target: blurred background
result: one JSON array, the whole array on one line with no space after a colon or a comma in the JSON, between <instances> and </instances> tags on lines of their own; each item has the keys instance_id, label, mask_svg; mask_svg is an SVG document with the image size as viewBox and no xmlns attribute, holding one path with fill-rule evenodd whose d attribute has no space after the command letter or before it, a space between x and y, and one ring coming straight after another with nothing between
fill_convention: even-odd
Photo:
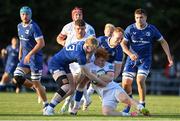
<instances>
[{"instance_id":1,"label":"blurred background","mask_svg":"<svg viewBox=\"0 0 180 121\"><path fill-rule=\"evenodd\" d=\"M64 25L72 21L71 16L71 10L76 6L83 8L84 20L94 27L97 36L103 35L103 31L105 23L111 23L115 25L115 26L119 26L125 29L128 25L134 22L134 10L138 8L142 8L146 10L148 14L148 22L156 26L160 31L164 37L168 41L171 51L174 56L175 63L174 67L169 68L165 65L167 65L167 60L162 48L159 43L154 43L153 47L153 51L154 55L153 57L152 72L150 76L152 78L156 81L159 79L163 81L166 80L173 79L178 82L171 84L177 86L176 93L180 93L179 88L180 68L180 59L179 52L178 48L180 48L180 33L179 29L180 25L180 0L123 0L60 0L45 0L41 1L35 0L1 0L0 3L0 49L5 48L10 42L12 37L17 35L17 25L20 21L19 10L24 5L31 7L33 15L33 20L38 23L45 37L46 45L44 49L44 53L48 56L53 54L59 50L62 47L56 43L56 38L59 33ZM3 65L1 65L1 71L3 71ZM168 81L169 84L174 81ZM175 86L171 86L172 88ZM155 73L155 75L152 74Z\"/></svg>"}]
</instances>

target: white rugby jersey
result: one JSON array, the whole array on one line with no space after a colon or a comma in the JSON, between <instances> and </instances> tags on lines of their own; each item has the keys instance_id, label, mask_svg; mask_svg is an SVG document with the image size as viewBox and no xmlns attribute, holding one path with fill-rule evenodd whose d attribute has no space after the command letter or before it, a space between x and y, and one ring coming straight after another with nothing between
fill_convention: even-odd
<instances>
[{"instance_id":1,"label":"white rugby jersey","mask_svg":"<svg viewBox=\"0 0 180 121\"><path fill-rule=\"evenodd\" d=\"M71 23L66 24L63 28L61 32L61 34L62 34L67 36L66 41L71 40L75 35L76 37L75 31L74 27L75 29L75 23L73 22L69 22ZM94 28L90 25L86 23L85 22L86 29L85 30L88 35L90 35L95 36L95 32Z\"/></svg>"},{"instance_id":2,"label":"white rugby jersey","mask_svg":"<svg viewBox=\"0 0 180 121\"><path fill-rule=\"evenodd\" d=\"M112 64L107 62L106 62L104 67L102 67L102 68L96 65L92 62L88 64L86 64L87 67L88 65L88 67L92 73L99 74L104 74L108 72L114 72L114 68ZM113 81L109 82L106 86L107 87L101 87L94 85L94 89L98 92L99 92L101 96L103 96L103 92L114 88L119 87L119 84Z\"/></svg>"}]
</instances>

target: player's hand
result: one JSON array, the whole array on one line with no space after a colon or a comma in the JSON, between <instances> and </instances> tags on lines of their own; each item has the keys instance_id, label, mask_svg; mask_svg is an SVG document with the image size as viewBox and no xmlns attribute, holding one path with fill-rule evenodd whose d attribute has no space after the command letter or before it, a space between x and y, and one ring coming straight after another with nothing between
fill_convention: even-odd
<instances>
[{"instance_id":1,"label":"player's hand","mask_svg":"<svg viewBox=\"0 0 180 121\"><path fill-rule=\"evenodd\" d=\"M26 64L30 63L30 61L31 55L29 54L25 56L24 60L24 64Z\"/></svg>"},{"instance_id":2,"label":"player's hand","mask_svg":"<svg viewBox=\"0 0 180 121\"><path fill-rule=\"evenodd\" d=\"M169 65L167 66L171 67L174 63L173 60L169 60Z\"/></svg>"},{"instance_id":3,"label":"player's hand","mask_svg":"<svg viewBox=\"0 0 180 121\"><path fill-rule=\"evenodd\" d=\"M132 54L131 53L130 58L132 61L136 61L138 58L139 57L135 54Z\"/></svg>"}]
</instances>

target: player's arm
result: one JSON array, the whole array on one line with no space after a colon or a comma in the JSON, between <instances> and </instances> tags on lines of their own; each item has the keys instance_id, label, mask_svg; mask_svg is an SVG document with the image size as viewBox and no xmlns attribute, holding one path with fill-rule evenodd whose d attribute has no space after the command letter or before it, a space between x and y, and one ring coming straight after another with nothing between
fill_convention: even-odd
<instances>
[{"instance_id":1,"label":"player's arm","mask_svg":"<svg viewBox=\"0 0 180 121\"><path fill-rule=\"evenodd\" d=\"M18 58L20 61L22 57L22 46L20 41L19 51Z\"/></svg>"},{"instance_id":2,"label":"player's arm","mask_svg":"<svg viewBox=\"0 0 180 121\"><path fill-rule=\"evenodd\" d=\"M67 37L68 36L61 33L57 36L56 40L57 42L57 43L63 46L65 45L65 41Z\"/></svg>"},{"instance_id":3,"label":"player's arm","mask_svg":"<svg viewBox=\"0 0 180 121\"><path fill-rule=\"evenodd\" d=\"M128 47L128 43L124 38L121 43L121 46L123 50L131 59L132 60L134 61L137 60L138 56L137 55L132 53L129 49Z\"/></svg>"},{"instance_id":4,"label":"player's arm","mask_svg":"<svg viewBox=\"0 0 180 121\"><path fill-rule=\"evenodd\" d=\"M24 63L29 63L30 61L31 56L35 54L42 49L45 45L44 38L42 37L37 39L36 38L36 42L37 42L33 49L27 54L24 60Z\"/></svg>"},{"instance_id":5,"label":"player's arm","mask_svg":"<svg viewBox=\"0 0 180 121\"><path fill-rule=\"evenodd\" d=\"M164 51L167 56L167 58L169 62L169 66L172 66L173 65L173 61L170 51L169 46L166 40L165 39L161 39L163 40L160 40L161 45Z\"/></svg>"},{"instance_id":6,"label":"player's arm","mask_svg":"<svg viewBox=\"0 0 180 121\"><path fill-rule=\"evenodd\" d=\"M4 58L6 56L7 52L7 50L3 48L1 51L1 57Z\"/></svg>"},{"instance_id":7,"label":"player's arm","mask_svg":"<svg viewBox=\"0 0 180 121\"><path fill-rule=\"evenodd\" d=\"M112 81L114 78L114 72L108 72L104 75L99 75L98 77L102 80L108 83Z\"/></svg>"},{"instance_id":8,"label":"player's arm","mask_svg":"<svg viewBox=\"0 0 180 121\"><path fill-rule=\"evenodd\" d=\"M122 66L122 63L115 63L114 66L114 79L116 79L120 74Z\"/></svg>"},{"instance_id":9,"label":"player's arm","mask_svg":"<svg viewBox=\"0 0 180 121\"><path fill-rule=\"evenodd\" d=\"M99 86L100 85L103 87L105 87L107 83L102 80L95 75L96 74L91 73L88 67L84 65L82 65L80 66L83 73L91 80L93 80L97 82Z\"/></svg>"}]
</instances>

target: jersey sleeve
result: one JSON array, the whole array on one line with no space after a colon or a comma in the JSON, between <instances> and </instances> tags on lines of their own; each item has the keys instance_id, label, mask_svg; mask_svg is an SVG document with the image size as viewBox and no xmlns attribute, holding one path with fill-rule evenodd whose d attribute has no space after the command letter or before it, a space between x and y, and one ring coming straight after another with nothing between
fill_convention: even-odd
<instances>
[{"instance_id":1,"label":"jersey sleeve","mask_svg":"<svg viewBox=\"0 0 180 121\"><path fill-rule=\"evenodd\" d=\"M91 35L95 37L96 36L94 28L90 25L88 24L86 24L86 30L87 34Z\"/></svg>"},{"instance_id":2,"label":"jersey sleeve","mask_svg":"<svg viewBox=\"0 0 180 121\"><path fill-rule=\"evenodd\" d=\"M122 38L126 41L129 41L131 39L130 32L130 26L129 26L125 29L124 33L124 37Z\"/></svg>"},{"instance_id":3,"label":"jersey sleeve","mask_svg":"<svg viewBox=\"0 0 180 121\"><path fill-rule=\"evenodd\" d=\"M41 31L38 25L36 24L33 25L33 31L34 29L33 34L33 35L36 41L37 40L43 38L42 32Z\"/></svg>"},{"instance_id":4,"label":"jersey sleeve","mask_svg":"<svg viewBox=\"0 0 180 121\"><path fill-rule=\"evenodd\" d=\"M79 53L79 57L77 59L77 63L80 65L85 65L87 61L86 59L86 55L83 53Z\"/></svg>"},{"instance_id":5,"label":"jersey sleeve","mask_svg":"<svg viewBox=\"0 0 180 121\"><path fill-rule=\"evenodd\" d=\"M68 33L69 30L70 32L70 28L73 27L73 23L72 22L67 24L66 24L61 31L60 34L68 36L69 31Z\"/></svg>"},{"instance_id":6,"label":"jersey sleeve","mask_svg":"<svg viewBox=\"0 0 180 121\"><path fill-rule=\"evenodd\" d=\"M160 32L155 26L151 25L151 26L153 30L154 40L161 41L163 38L162 34Z\"/></svg>"},{"instance_id":7,"label":"jersey sleeve","mask_svg":"<svg viewBox=\"0 0 180 121\"><path fill-rule=\"evenodd\" d=\"M116 49L116 52L115 61L113 62L118 63L122 63L123 55L123 51L120 45L118 45Z\"/></svg>"}]
</instances>

